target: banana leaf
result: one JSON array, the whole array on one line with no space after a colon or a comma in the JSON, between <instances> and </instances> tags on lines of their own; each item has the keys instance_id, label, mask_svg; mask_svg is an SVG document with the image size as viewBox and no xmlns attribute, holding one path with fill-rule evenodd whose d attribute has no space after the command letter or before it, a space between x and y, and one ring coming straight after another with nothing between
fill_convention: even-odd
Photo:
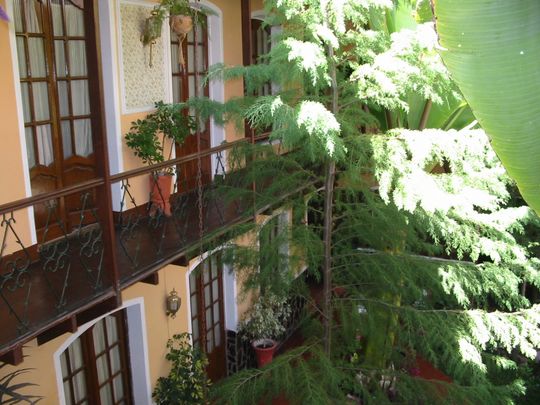
<instances>
[{"instance_id":1,"label":"banana leaf","mask_svg":"<svg viewBox=\"0 0 540 405\"><path fill-rule=\"evenodd\" d=\"M524 199L536 212L540 214L540 0L433 0L442 58L479 122L490 137L492 145L509 174L515 180Z\"/></svg>"}]
</instances>

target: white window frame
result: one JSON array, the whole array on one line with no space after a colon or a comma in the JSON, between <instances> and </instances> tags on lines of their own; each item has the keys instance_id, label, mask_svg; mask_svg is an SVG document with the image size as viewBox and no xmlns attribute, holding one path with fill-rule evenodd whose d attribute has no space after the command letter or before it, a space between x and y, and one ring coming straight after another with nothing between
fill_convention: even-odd
<instances>
[{"instance_id":1,"label":"white window frame","mask_svg":"<svg viewBox=\"0 0 540 405\"><path fill-rule=\"evenodd\" d=\"M57 384L59 405L66 405L61 364L61 356L71 344L96 323L106 317L120 310L126 310L126 315L128 332L129 352L131 375L131 381L133 400L135 404L152 404L152 387L150 381L150 375L148 359L149 358L148 347L146 332L146 322L144 308L144 298L140 297L125 302L121 307L107 313L79 327L76 333L72 334L58 349L53 355L53 359Z\"/></svg>"}]
</instances>

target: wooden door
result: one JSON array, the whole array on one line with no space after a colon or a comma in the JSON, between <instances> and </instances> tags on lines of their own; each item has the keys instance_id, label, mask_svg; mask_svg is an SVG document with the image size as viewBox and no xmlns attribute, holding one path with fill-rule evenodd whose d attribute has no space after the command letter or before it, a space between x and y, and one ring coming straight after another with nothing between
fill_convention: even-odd
<instances>
[{"instance_id":1,"label":"wooden door","mask_svg":"<svg viewBox=\"0 0 540 405\"><path fill-rule=\"evenodd\" d=\"M30 171L32 195L49 192L92 179L97 176L96 161L94 150L96 133L100 128L99 115L99 87L97 69L97 53L94 20L94 6L90 0L14 0L14 18L24 119L28 166ZM54 228L62 221L67 232L79 224L84 203L87 208L93 206L94 195L89 196L83 203L80 193L63 199L51 201L48 208L43 205L35 207L35 218L38 235L47 239L56 237L63 230Z\"/></svg>"},{"instance_id":2,"label":"wooden door","mask_svg":"<svg viewBox=\"0 0 540 405\"><path fill-rule=\"evenodd\" d=\"M119 404L128 405L133 404L130 369L128 352L127 329L125 310L120 310L100 320L73 342L60 357L65 400L67 405L115 405Z\"/></svg>"},{"instance_id":3,"label":"wooden door","mask_svg":"<svg viewBox=\"0 0 540 405\"><path fill-rule=\"evenodd\" d=\"M208 67L208 44L207 21L202 21L190 31L184 41L179 46L179 40L176 34L171 31L171 62L172 74L173 102L184 102L191 97L209 97L209 91L208 86L203 84ZM209 149L211 145L210 122L199 120L199 132L187 138L184 144L176 149L177 157L184 156ZM199 166L196 160L179 166L179 183L181 188L189 191L197 187L197 178ZM210 155L201 159L202 184L208 184L211 179L211 166ZM194 111L190 111L190 115L194 115Z\"/></svg>"},{"instance_id":4,"label":"wooden door","mask_svg":"<svg viewBox=\"0 0 540 405\"><path fill-rule=\"evenodd\" d=\"M226 376L226 346L225 337L222 274L223 276L221 257L217 254L205 260L189 276L190 292L191 318L193 345L201 349L207 356L209 363L207 371L208 376L212 381L216 381Z\"/></svg>"}]
</instances>

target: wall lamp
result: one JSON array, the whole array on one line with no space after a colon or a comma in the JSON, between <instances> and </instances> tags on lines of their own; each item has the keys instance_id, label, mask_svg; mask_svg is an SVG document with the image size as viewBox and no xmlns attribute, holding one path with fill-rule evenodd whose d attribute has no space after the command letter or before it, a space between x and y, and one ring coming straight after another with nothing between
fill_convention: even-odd
<instances>
[{"instance_id":1,"label":"wall lamp","mask_svg":"<svg viewBox=\"0 0 540 405\"><path fill-rule=\"evenodd\" d=\"M171 317L175 319L177 313L181 306L181 299L175 289L173 287L173 289L168 295L166 299L166 314Z\"/></svg>"}]
</instances>

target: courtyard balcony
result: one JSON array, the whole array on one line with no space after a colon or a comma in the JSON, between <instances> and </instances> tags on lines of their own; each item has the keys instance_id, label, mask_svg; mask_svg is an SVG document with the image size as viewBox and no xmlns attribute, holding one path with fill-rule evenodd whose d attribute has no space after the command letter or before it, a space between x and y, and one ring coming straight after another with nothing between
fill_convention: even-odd
<instances>
[{"instance_id":1,"label":"courtyard balcony","mask_svg":"<svg viewBox=\"0 0 540 405\"><path fill-rule=\"evenodd\" d=\"M223 237L234 224L252 220L255 213L252 187L247 188L240 199L226 202L217 190L220 185L235 186L235 173L226 172L227 155L235 147L248 141L243 139L190 155L170 160L154 166L144 167L103 178L99 178L67 188L26 198L0 206L1 228L3 242L0 259L0 320L3 326L0 336L0 354L3 360L15 364L22 362L22 345L35 337L42 344L66 332L75 331L78 326L119 306L121 290L137 282L157 284L157 271L169 264L185 265L189 255L196 255L197 247L211 239ZM159 180L158 172L168 172L171 183L164 186ZM67 200L72 208L67 219L60 214ZM32 214L44 219L39 227L33 227ZM198 168L196 177L187 176L191 168ZM166 188L170 188L170 197L167 202ZM204 158L208 163L206 169L201 164Z\"/></svg>"}]
</instances>

